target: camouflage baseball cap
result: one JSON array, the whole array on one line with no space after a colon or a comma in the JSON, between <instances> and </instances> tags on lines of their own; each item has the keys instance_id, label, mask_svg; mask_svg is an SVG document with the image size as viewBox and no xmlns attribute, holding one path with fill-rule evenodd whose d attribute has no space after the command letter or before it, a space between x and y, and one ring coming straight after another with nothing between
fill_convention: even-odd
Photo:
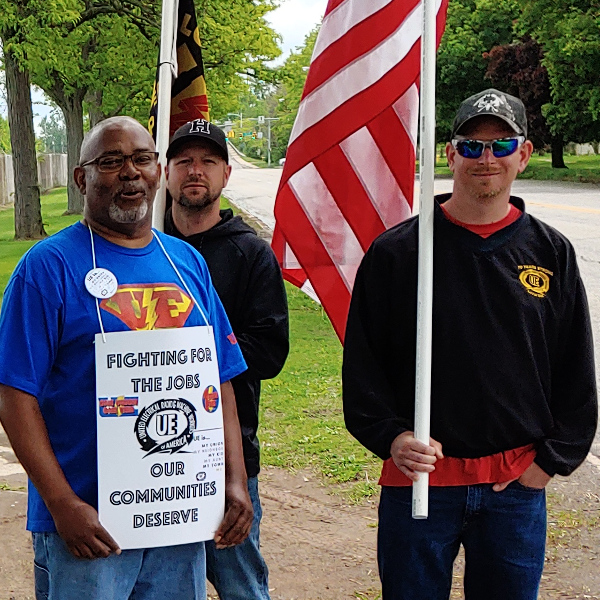
<instances>
[{"instance_id":1,"label":"camouflage baseball cap","mask_svg":"<svg viewBox=\"0 0 600 600\"><path fill-rule=\"evenodd\" d=\"M524 104L520 99L495 89L490 88L472 96L462 102L455 117L452 129L452 139L467 122L476 117L483 116L493 116L501 119L507 123L517 134L527 136L527 119Z\"/></svg>"}]
</instances>

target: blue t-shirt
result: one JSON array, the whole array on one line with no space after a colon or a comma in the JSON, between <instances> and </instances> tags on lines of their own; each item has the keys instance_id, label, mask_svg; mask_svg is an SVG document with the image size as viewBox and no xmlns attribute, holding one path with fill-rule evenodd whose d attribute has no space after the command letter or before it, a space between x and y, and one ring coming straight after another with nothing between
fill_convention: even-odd
<instances>
[{"instance_id":1,"label":"blue t-shirt","mask_svg":"<svg viewBox=\"0 0 600 600\"><path fill-rule=\"evenodd\" d=\"M55 455L75 493L92 506L97 507L97 455L94 335L100 332L95 298L85 289L84 278L93 267L90 234L86 226L78 223L38 243L25 254L17 266L6 288L0 319L0 383L23 391L37 397ZM116 245L94 234L96 266L110 270L117 277L119 288L113 297L99 302L105 332L206 325L203 318L156 240L141 248L132 249ZM247 369L221 302L213 287L205 261L195 249L178 239L158 233L164 246L213 328L221 381L226 382ZM30 482L29 488L27 529L37 532L55 531L54 522L38 492Z\"/></svg>"}]
</instances>

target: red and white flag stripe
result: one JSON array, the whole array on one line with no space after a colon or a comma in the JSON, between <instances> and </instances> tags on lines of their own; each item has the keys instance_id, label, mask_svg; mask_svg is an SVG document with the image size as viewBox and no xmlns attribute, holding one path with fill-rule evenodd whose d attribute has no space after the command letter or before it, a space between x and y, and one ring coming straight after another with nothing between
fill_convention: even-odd
<instances>
[{"instance_id":1,"label":"red and white flag stripe","mask_svg":"<svg viewBox=\"0 0 600 600\"><path fill-rule=\"evenodd\" d=\"M342 342L354 278L362 257L374 238L385 230L410 216L412 211L419 97L420 41L423 19L423 4L414 0L330 0L316 43L302 99L292 132L275 208L276 225L273 240L273 249L278 257L286 279L320 300ZM444 28L447 0L437 0L438 43Z\"/></svg>"}]
</instances>

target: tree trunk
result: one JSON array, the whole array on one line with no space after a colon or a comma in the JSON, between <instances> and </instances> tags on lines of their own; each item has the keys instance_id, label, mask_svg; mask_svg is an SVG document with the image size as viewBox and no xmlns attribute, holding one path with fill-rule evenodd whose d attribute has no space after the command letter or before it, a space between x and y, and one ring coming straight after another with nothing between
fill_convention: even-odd
<instances>
[{"instance_id":1,"label":"tree trunk","mask_svg":"<svg viewBox=\"0 0 600 600\"><path fill-rule=\"evenodd\" d=\"M563 155L564 145L564 139L560 136L553 136L551 141L552 157L552 168L568 168L565 163Z\"/></svg>"},{"instance_id":2,"label":"tree trunk","mask_svg":"<svg viewBox=\"0 0 600 600\"><path fill-rule=\"evenodd\" d=\"M67 136L67 161L69 178L68 189L68 207L67 214L81 214L83 211L84 199L75 183L72 175L75 167L79 164L79 155L82 141L84 136L83 129L83 106L82 102L84 94L82 91L75 91L73 95L68 97L60 104L65 120Z\"/></svg>"},{"instance_id":3,"label":"tree trunk","mask_svg":"<svg viewBox=\"0 0 600 600\"><path fill-rule=\"evenodd\" d=\"M102 97L102 91L96 91L88 93L85 99L89 106L88 111L90 126L90 130L101 121L106 118L104 114L103 114L101 109Z\"/></svg>"},{"instance_id":4,"label":"tree trunk","mask_svg":"<svg viewBox=\"0 0 600 600\"><path fill-rule=\"evenodd\" d=\"M40 189L38 182L36 153L29 76L26 71L21 71L12 53L5 51L4 55L9 125L11 137L15 186L15 239L38 239L46 237L41 214Z\"/></svg>"}]
</instances>

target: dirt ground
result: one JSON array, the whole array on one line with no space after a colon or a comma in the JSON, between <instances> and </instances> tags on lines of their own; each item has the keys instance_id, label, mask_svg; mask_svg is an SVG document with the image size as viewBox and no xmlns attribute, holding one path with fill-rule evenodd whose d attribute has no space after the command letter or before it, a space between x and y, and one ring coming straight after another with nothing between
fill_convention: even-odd
<instances>
[{"instance_id":1,"label":"dirt ground","mask_svg":"<svg viewBox=\"0 0 600 600\"><path fill-rule=\"evenodd\" d=\"M262 533L263 552L270 568L270 585L272 600L375 600L379 595L375 548L377 520L377 501L370 501L357 506L349 504L339 490L323 483L310 472L291 473L277 468L264 468L261 477L261 491L264 513ZM569 479L555 478L549 489L549 538L546 567L540 595L541 600L600 600L600 460L596 466L588 461ZM21 473L4 434L0 431L0 600L33 600L32 571L32 555L29 536L25 531L26 497L25 476ZM459 556L451 598L461 599L462 560Z\"/></svg>"}]
</instances>

